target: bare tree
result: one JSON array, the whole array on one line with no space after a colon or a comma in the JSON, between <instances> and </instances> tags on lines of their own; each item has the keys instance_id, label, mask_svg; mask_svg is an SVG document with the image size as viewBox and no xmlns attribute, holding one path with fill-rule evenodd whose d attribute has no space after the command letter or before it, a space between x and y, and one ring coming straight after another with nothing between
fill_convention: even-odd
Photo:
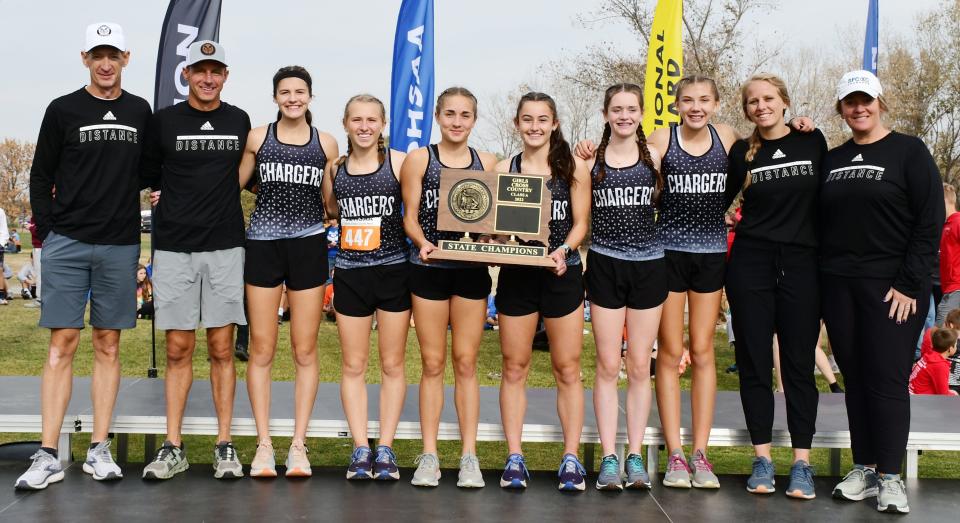
<instances>
[{"instance_id":1,"label":"bare tree","mask_svg":"<svg viewBox=\"0 0 960 523\"><path fill-rule=\"evenodd\" d=\"M15 140L7 138L0 143L0 205L11 217L29 213L30 208L29 197L29 176L35 149L35 145L29 142Z\"/></svg>"},{"instance_id":2,"label":"bare tree","mask_svg":"<svg viewBox=\"0 0 960 523\"><path fill-rule=\"evenodd\" d=\"M478 109L479 119L476 134L482 147L501 159L513 156L521 150L521 140L516 130L513 122L518 101L521 95L531 89L525 83L512 90L493 94L482 98Z\"/></svg>"}]
</instances>

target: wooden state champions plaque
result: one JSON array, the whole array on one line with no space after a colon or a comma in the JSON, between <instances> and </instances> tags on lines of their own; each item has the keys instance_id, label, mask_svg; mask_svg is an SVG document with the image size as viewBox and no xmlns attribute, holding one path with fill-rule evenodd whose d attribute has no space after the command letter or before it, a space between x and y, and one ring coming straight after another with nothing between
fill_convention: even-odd
<instances>
[{"instance_id":1,"label":"wooden state champions plaque","mask_svg":"<svg viewBox=\"0 0 960 523\"><path fill-rule=\"evenodd\" d=\"M441 171L437 230L463 232L464 236L459 240L440 240L436 250L430 254L429 259L470 261L499 264L514 264L555 267L554 261L548 257L548 247L521 245L515 239L548 243L551 200L550 192L546 186L547 176L444 168ZM510 236L508 243L484 243L473 241L467 233Z\"/></svg>"}]
</instances>

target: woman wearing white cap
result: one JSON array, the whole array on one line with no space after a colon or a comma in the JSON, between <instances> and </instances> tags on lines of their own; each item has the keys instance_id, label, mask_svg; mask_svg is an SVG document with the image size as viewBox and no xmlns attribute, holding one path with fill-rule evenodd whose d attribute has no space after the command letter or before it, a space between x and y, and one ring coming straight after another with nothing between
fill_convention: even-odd
<instances>
[{"instance_id":1,"label":"woman wearing white cap","mask_svg":"<svg viewBox=\"0 0 960 523\"><path fill-rule=\"evenodd\" d=\"M868 71L855 71L845 74L838 85L836 110L853 132L852 139L827 153L820 193L822 311L836 359L846 381L846 401L851 437L854 467L834 489L834 497L856 501L876 496L879 511L899 513L909 512L905 489L899 475L909 433L910 403L907 388L915 345L927 312L929 295L931 266L937 254L940 232L944 219L942 185L935 162L922 140L890 130L882 123L882 113L887 111L879 80Z\"/></svg>"}]
</instances>

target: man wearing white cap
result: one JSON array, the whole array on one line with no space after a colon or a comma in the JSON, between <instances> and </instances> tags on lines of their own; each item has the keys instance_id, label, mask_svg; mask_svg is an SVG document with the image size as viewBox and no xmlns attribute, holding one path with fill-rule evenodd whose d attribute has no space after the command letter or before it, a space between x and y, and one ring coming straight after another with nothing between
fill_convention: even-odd
<instances>
[{"instance_id":1,"label":"man wearing white cap","mask_svg":"<svg viewBox=\"0 0 960 523\"><path fill-rule=\"evenodd\" d=\"M189 468L181 437L183 416L193 377L192 362L198 326L205 327L214 404L218 418L218 443L214 451L215 478L236 478L244 475L230 436L236 378L233 357L233 332L236 324L246 324L243 303L243 265L244 225L239 195L238 170L251 122L245 111L221 101L220 94L228 75L225 51L217 41L198 41L189 46L187 64L182 74L189 86L188 101L159 110L151 119L144 154L144 175L153 189L162 191L154 217L155 248L153 279L157 328L166 331L167 358L165 387L166 397L167 437L156 457L142 472L145 479L167 479Z\"/></svg>"},{"instance_id":2,"label":"man wearing white cap","mask_svg":"<svg viewBox=\"0 0 960 523\"><path fill-rule=\"evenodd\" d=\"M130 57L120 25L100 22L87 27L81 58L91 77L88 86L54 100L48 107L41 125L30 176L30 195L38 237L43 241L44 259L43 270L44 292L39 326L51 329L49 351L41 376L42 447L33 457L33 465L14 484L19 489L42 489L64 477L55 447L71 395L73 357L77 349L89 295L94 355L92 390L94 425L91 442L83 469L97 480L118 479L123 475L111 458L108 432L120 380L119 348L120 330L136 327L135 274L140 251L139 212L139 168L143 134L151 113L148 102L121 89L121 74Z\"/></svg>"}]
</instances>

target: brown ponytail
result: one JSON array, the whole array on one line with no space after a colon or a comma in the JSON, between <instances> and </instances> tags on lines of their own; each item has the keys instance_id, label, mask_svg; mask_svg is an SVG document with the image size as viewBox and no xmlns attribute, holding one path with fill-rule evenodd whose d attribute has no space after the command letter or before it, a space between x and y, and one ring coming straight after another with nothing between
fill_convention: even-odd
<instances>
[{"instance_id":1,"label":"brown ponytail","mask_svg":"<svg viewBox=\"0 0 960 523\"><path fill-rule=\"evenodd\" d=\"M381 100L372 95L366 94L359 94L351 97L345 105L342 123L346 126L349 116L350 106L355 102L370 103L374 103L378 105L380 110L382 120L385 126L387 122L384 105ZM385 161L387 152L382 130L377 141L378 153L378 161L381 165ZM338 158L334 165L339 168L353 152L353 143L348 136L346 153Z\"/></svg>"},{"instance_id":2,"label":"brown ponytail","mask_svg":"<svg viewBox=\"0 0 960 523\"><path fill-rule=\"evenodd\" d=\"M640 154L640 160L650 169L654 176L654 191L653 198L654 206L658 204L660 194L664 185L663 175L655 166L648 148L645 134L640 124L637 129L637 142ZM643 110L643 97L642 90L638 85L630 83L620 83L609 87L605 92L603 107L603 112L606 114L612 99L617 93L626 92L635 94L638 100L641 111ZM610 124L605 122L602 138L597 150L596 161L599 165L597 176L593 179L594 184L601 183L605 177L605 153L612 131Z\"/></svg>"},{"instance_id":3,"label":"brown ponytail","mask_svg":"<svg viewBox=\"0 0 960 523\"><path fill-rule=\"evenodd\" d=\"M559 125L551 133L548 146L548 165L550 166L552 178L561 180L569 186L573 186L575 179L574 175L575 163L569 143L565 139ZM558 121L556 104L552 97L544 93L538 92L528 92L521 97L518 103L514 123L518 125L520 115L523 105L527 102L545 102L551 110L554 121Z\"/></svg>"}]
</instances>

